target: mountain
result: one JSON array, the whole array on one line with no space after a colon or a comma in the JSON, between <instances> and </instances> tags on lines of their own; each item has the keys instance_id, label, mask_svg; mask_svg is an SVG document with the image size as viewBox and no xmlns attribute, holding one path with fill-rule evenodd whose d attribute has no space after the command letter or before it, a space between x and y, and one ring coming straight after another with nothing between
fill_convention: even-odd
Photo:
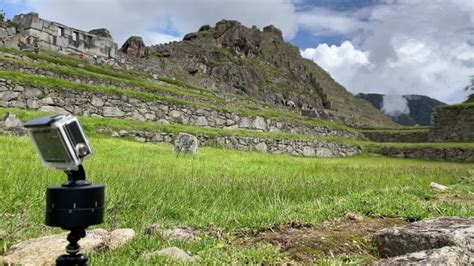
<instances>
[{"instance_id":1,"label":"mountain","mask_svg":"<svg viewBox=\"0 0 474 266\"><path fill-rule=\"evenodd\" d=\"M445 105L445 103L429 97L421 95L402 95L402 103L407 105L402 108L406 112L392 112L390 113L385 110L394 122L404 125L431 125L431 115L433 108L441 105ZM381 94L365 94L361 93L355 96L368 101L375 107L380 110L384 111L384 99L385 95Z\"/></svg>"},{"instance_id":2,"label":"mountain","mask_svg":"<svg viewBox=\"0 0 474 266\"><path fill-rule=\"evenodd\" d=\"M312 61L302 57L298 48L284 41L281 30L270 25L261 30L256 27L249 28L236 21L222 20L213 27L207 25L203 26L196 32L187 34L182 41L146 47L141 38L136 36L129 38L121 49L127 59L127 63L131 68L152 73L158 76L171 77L223 93L234 93L260 100L273 104L292 106L306 115L334 119L351 126L388 125L394 124L389 118L366 101L355 97L336 81L325 71Z\"/></svg>"}]
</instances>

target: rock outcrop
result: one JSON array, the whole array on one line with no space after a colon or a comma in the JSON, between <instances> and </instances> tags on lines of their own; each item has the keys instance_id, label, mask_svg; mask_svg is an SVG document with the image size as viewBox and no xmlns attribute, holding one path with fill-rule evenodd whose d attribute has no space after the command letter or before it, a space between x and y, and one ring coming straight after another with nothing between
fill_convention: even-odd
<instances>
[{"instance_id":1,"label":"rock outcrop","mask_svg":"<svg viewBox=\"0 0 474 266\"><path fill-rule=\"evenodd\" d=\"M145 45L143 40L142 37L136 36L132 36L131 38L130 36L122 46L120 50L124 53L131 56L138 57L143 57L145 54Z\"/></svg>"},{"instance_id":2,"label":"rock outcrop","mask_svg":"<svg viewBox=\"0 0 474 266\"><path fill-rule=\"evenodd\" d=\"M196 137L190 134L184 133L179 133L176 138L174 146L174 150L178 155L182 153L187 153L192 154L194 155L198 153L199 141Z\"/></svg>"},{"instance_id":3,"label":"rock outcrop","mask_svg":"<svg viewBox=\"0 0 474 266\"><path fill-rule=\"evenodd\" d=\"M350 125L393 125L392 121L375 108L368 101L356 98L343 87L332 79L330 75L312 61L302 58L298 48L284 41L282 32L277 28L271 25L261 30L254 26L250 28L243 25L237 21L227 20L221 20L213 27L206 25L200 28L199 31L186 34L183 41L146 47L143 58L128 58L127 64L136 69L152 73L158 76L177 77L215 91L245 95L254 98L273 104L284 105L324 119L335 119ZM310 111L314 109L321 111L315 112Z\"/></svg>"},{"instance_id":4,"label":"rock outcrop","mask_svg":"<svg viewBox=\"0 0 474 266\"><path fill-rule=\"evenodd\" d=\"M380 261L376 264L382 265L420 264L427 265L472 265L474 262L474 218L441 217L432 219L423 220L403 227L399 227L378 231L374 236L375 243L380 255L384 258L389 258Z\"/></svg>"}]
</instances>

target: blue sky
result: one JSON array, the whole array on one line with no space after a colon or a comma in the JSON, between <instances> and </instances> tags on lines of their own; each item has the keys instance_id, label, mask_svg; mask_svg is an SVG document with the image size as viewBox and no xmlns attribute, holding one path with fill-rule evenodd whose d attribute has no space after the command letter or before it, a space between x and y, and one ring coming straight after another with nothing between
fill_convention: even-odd
<instances>
[{"instance_id":1,"label":"blue sky","mask_svg":"<svg viewBox=\"0 0 474 266\"><path fill-rule=\"evenodd\" d=\"M468 0L303 0L153 0L0 0L0 6L10 18L17 13L32 11L38 12L43 18L86 30L103 27L108 28L119 46L130 36L138 35L143 37L147 45L179 40L188 32L196 31L199 27L206 24L213 25L221 19L235 19L247 26L255 25L260 28L272 24L281 29L286 40L299 47L303 56L313 60L331 74L333 78L353 93L372 92L396 95L403 94L417 94L426 95L450 103L462 102L466 96L463 89L469 82L469 76L474 74L474 0Z\"/></svg>"}]
</instances>

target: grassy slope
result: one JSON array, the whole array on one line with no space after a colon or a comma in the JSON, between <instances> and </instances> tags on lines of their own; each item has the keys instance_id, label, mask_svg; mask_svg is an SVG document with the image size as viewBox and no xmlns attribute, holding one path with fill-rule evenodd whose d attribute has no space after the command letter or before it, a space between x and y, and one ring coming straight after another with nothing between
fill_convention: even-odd
<instances>
[{"instance_id":1,"label":"grassy slope","mask_svg":"<svg viewBox=\"0 0 474 266\"><path fill-rule=\"evenodd\" d=\"M165 226L184 225L204 228L211 223L231 233L247 228L258 230L280 225L298 219L305 223L318 224L324 221L344 217L346 213L353 212L371 216L400 217L410 220L443 215L474 216L474 206L434 201L435 194L429 189L429 183L433 181L450 186L450 193L462 196L474 190L474 175L472 164L462 164L362 156L352 158L332 159L300 158L208 148L203 148L197 157L174 157L171 145L153 145L113 139L93 137L91 141L96 155L85 164L90 181L107 185L107 210L104 228L133 227L139 235L130 245L113 252L92 254L91 258L97 265L110 264L144 263L139 257L140 253L174 245L184 248L201 257L201 262L277 262L286 259L276 249L268 246L242 247L235 242L232 237L222 240L204 236L203 240L193 244L169 241L143 235L144 228L151 223L159 222ZM0 189L0 226L10 234L2 243L7 246L27 238L61 231L43 226L44 191L47 185L60 183L65 180L65 175L59 171L49 170L42 166L29 139L4 136L0 136L0 173L2 185Z\"/></svg>"}]
</instances>

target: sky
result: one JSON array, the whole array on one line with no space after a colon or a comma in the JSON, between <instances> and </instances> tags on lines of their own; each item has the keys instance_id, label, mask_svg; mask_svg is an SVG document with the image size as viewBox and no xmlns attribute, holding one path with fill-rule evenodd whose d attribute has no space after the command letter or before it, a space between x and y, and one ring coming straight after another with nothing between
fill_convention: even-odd
<instances>
[{"instance_id":1,"label":"sky","mask_svg":"<svg viewBox=\"0 0 474 266\"><path fill-rule=\"evenodd\" d=\"M469 83L469 77L474 74L474 0L275 0L94 0L0 0L0 8L10 18L19 13L35 11L43 18L86 30L105 27L109 29L119 46L131 35L142 36L148 45L180 40L186 33L195 31L204 24L213 25L221 19L235 19L247 26L255 25L260 28L272 24L282 30L285 40L299 47L302 56L312 60L329 72L332 77L353 93L380 93L391 95L387 99L393 99L387 112L405 112L406 107L396 95L409 94L426 95L448 103L462 102L466 96L465 88Z\"/></svg>"}]
</instances>

